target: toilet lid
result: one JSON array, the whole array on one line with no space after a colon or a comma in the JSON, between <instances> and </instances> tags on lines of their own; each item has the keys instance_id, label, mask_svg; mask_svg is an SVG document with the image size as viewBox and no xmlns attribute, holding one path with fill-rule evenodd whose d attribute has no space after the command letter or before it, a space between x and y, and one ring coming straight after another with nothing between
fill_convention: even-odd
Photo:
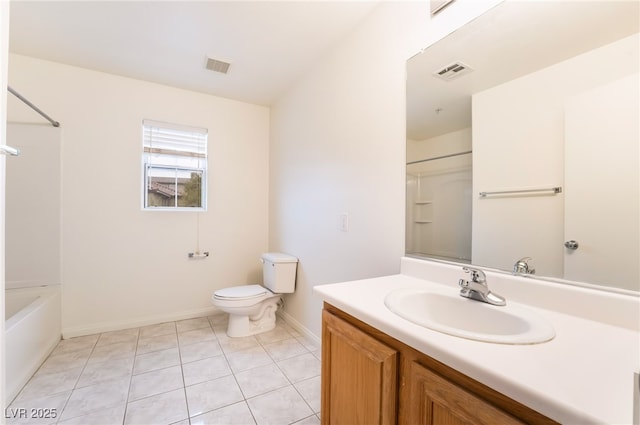
<instances>
[{"instance_id":1,"label":"toilet lid","mask_svg":"<svg viewBox=\"0 0 640 425\"><path fill-rule=\"evenodd\" d=\"M232 299L247 299L260 297L268 292L265 288L260 285L243 285L241 286L237 286L225 288L219 290L214 292L214 296L217 298Z\"/></svg>"}]
</instances>

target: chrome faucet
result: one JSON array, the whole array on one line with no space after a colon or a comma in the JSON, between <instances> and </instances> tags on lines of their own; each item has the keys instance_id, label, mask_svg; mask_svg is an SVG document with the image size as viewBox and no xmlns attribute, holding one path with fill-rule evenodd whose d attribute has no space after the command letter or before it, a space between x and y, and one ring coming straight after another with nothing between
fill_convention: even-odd
<instances>
[{"instance_id":1,"label":"chrome faucet","mask_svg":"<svg viewBox=\"0 0 640 425\"><path fill-rule=\"evenodd\" d=\"M463 271L470 274L472 280L459 279L459 285L461 288L460 295L464 297L498 306L502 306L506 305L506 301L504 297L498 295L491 292L487 286L485 273L481 270L469 267L463 267Z\"/></svg>"},{"instance_id":2,"label":"chrome faucet","mask_svg":"<svg viewBox=\"0 0 640 425\"><path fill-rule=\"evenodd\" d=\"M531 268L529 264L528 265L528 261L533 259L530 257L523 257L514 264L513 269L513 273L516 274L535 274L535 269Z\"/></svg>"}]
</instances>

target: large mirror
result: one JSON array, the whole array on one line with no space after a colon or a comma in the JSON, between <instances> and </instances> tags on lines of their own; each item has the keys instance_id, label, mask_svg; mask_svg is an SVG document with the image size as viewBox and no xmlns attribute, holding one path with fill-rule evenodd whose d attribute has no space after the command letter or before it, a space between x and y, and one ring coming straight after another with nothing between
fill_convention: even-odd
<instances>
[{"instance_id":1,"label":"large mirror","mask_svg":"<svg viewBox=\"0 0 640 425\"><path fill-rule=\"evenodd\" d=\"M507 0L410 59L407 65L407 186L406 255L466 263L512 272L517 261L527 257L528 270L539 277L587 283L630 291L640 291L639 164L639 3L634 1L580 1L526 2Z\"/></svg>"}]
</instances>

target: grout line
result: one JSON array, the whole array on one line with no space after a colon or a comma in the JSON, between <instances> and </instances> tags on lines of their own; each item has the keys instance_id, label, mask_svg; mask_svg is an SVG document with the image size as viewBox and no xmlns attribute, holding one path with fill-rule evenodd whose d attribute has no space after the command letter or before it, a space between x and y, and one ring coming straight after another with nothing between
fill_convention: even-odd
<instances>
[{"instance_id":1,"label":"grout line","mask_svg":"<svg viewBox=\"0 0 640 425\"><path fill-rule=\"evenodd\" d=\"M286 337L273 341L268 338L259 338L255 335L252 335L257 344L251 347L244 349L249 350L259 347L266 353L271 362L284 377L287 383L280 387L272 389L248 398L247 395L240 385L236 375L264 365L257 366L236 372L231 367L228 357L234 353L244 351L244 350L236 350L227 352L221 343L221 330L224 325L220 323L212 323L210 317L206 316L209 328L214 335L217 343L220 348L220 354L205 357L205 358L216 357L222 355L239 390L242 396L242 400L228 405L217 407L201 414L205 414L241 402L247 407L255 423L257 423L256 417L249 405L248 400L249 400L280 390L289 386L293 387L294 391L301 397L312 413L313 414L300 420L307 419L318 415L310 404L300 392L293 381L285 374L283 369L278 362L282 363L300 356L314 353L298 339L302 336L295 334L296 330L288 325L285 321L278 321L274 330L278 329L278 338L286 335ZM135 343L135 347L133 351L133 362L131 366L127 391L121 425L124 425L128 413L133 381L136 361L139 355L157 352L163 350L156 350L146 353L139 353L139 346L140 342L146 339L142 337L141 328L137 328ZM271 344L275 344L287 340L297 341L304 349L304 351L277 361L273 356L265 347ZM89 354L82 364L80 373L75 380L75 382L66 399L63 406L60 410L56 423L59 423L65 410L68 406L73 393L79 389L77 386L83 374L86 370L92 357L95 353L99 343L104 334L118 331L111 331L98 334L97 338L90 348ZM178 357L182 379L184 398L187 410L187 416L186 421L190 424L192 419L187 396L185 375L180 341L177 326L177 322L166 322L173 323L174 334L177 342ZM97 408L76 417L80 417L94 413L105 408ZM113 341L101 346L104 347L118 343L120 341ZM207 329L207 326L182 332L187 332L202 329ZM171 334L170 333L160 335L155 335L146 338L150 338ZM74 350L67 353L61 354L66 356L78 350ZM302 382L316 377L309 377L298 382ZM194 344L202 341L198 341L186 344L186 346ZM108 382L109 378L105 381L101 381L94 385ZM148 373L165 368L161 368L146 372ZM113 409L122 405L114 405ZM204 360L204 359L193 360L195 361ZM38 370L43 366L41 365Z\"/></svg>"},{"instance_id":2,"label":"grout line","mask_svg":"<svg viewBox=\"0 0 640 425\"><path fill-rule=\"evenodd\" d=\"M182 379L183 385L182 389L184 394L184 398L187 412L187 416L186 420L191 424L191 417L188 398L186 388L187 387L184 375L184 369L182 359L181 347L180 340L178 335L177 324L176 325L176 334L178 347L177 348L178 352L179 364L181 372Z\"/></svg>"},{"instance_id":3,"label":"grout line","mask_svg":"<svg viewBox=\"0 0 640 425\"><path fill-rule=\"evenodd\" d=\"M133 379L136 360L138 350L138 346L140 339L141 331L139 327L138 329L135 348L134 353L133 366L132 364L131 372L127 394L125 402L124 411L122 419L122 425L124 425L127 414L128 407L129 401L129 397L131 393L131 388Z\"/></svg>"},{"instance_id":4,"label":"grout line","mask_svg":"<svg viewBox=\"0 0 640 425\"><path fill-rule=\"evenodd\" d=\"M73 387L70 391L68 396L56 420L56 424L60 422L62 419L63 414L66 409L73 394L73 393L78 388L76 388L88 364L89 360L94 352L96 348L98 342L101 336L99 336L91 348L91 350L84 363L81 371L76 380ZM71 354L69 353L65 353L64 355Z\"/></svg>"}]
</instances>

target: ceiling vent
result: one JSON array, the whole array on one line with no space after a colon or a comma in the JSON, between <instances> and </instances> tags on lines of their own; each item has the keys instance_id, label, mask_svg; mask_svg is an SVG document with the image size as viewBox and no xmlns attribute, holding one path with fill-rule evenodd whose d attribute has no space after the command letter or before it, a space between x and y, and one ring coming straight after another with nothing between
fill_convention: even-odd
<instances>
[{"instance_id":1,"label":"ceiling vent","mask_svg":"<svg viewBox=\"0 0 640 425\"><path fill-rule=\"evenodd\" d=\"M450 81L457 78L469 73L473 71L473 68L459 61L457 61L446 66L434 72L433 71L433 75L438 78L442 79L446 81Z\"/></svg>"},{"instance_id":2,"label":"ceiling vent","mask_svg":"<svg viewBox=\"0 0 640 425\"><path fill-rule=\"evenodd\" d=\"M225 74L227 74L230 66L230 63L210 58L207 58L206 67L206 69Z\"/></svg>"}]
</instances>

